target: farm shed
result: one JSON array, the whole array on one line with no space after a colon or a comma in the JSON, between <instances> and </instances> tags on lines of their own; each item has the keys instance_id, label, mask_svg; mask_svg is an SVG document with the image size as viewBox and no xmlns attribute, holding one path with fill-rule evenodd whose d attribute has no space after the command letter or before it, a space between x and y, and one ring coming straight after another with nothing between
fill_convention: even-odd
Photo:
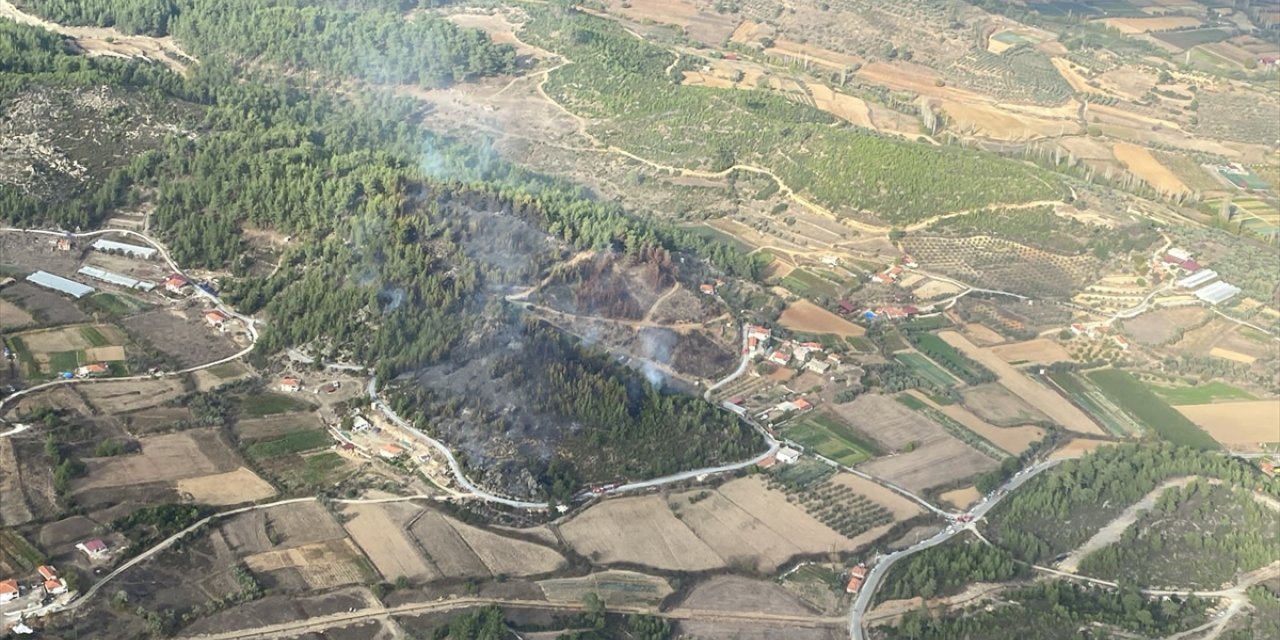
<instances>
[{"instance_id":1,"label":"farm shed","mask_svg":"<svg viewBox=\"0 0 1280 640\"><path fill-rule=\"evenodd\" d=\"M800 458L801 454L800 452L790 447L783 447L776 455L777 461L786 464L794 464Z\"/></svg>"},{"instance_id":2,"label":"farm shed","mask_svg":"<svg viewBox=\"0 0 1280 640\"><path fill-rule=\"evenodd\" d=\"M148 260L152 258L158 251L153 248L125 243L104 239L99 239L91 245L92 248L101 251L111 253L117 252L132 257Z\"/></svg>"},{"instance_id":3,"label":"farm shed","mask_svg":"<svg viewBox=\"0 0 1280 640\"><path fill-rule=\"evenodd\" d=\"M69 295L77 299L96 291L93 287L43 271L38 271L27 276L26 280L34 284Z\"/></svg>"},{"instance_id":4,"label":"farm shed","mask_svg":"<svg viewBox=\"0 0 1280 640\"><path fill-rule=\"evenodd\" d=\"M148 292L155 288L155 284L150 282L145 281L90 266L84 266L79 269L77 273L94 279L124 287Z\"/></svg>"},{"instance_id":5,"label":"farm shed","mask_svg":"<svg viewBox=\"0 0 1280 640\"><path fill-rule=\"evenodd\" d=\"M95 559L102 558L107 554L108 548L105 542L100 539L92 539L75 545L77 549L85 553Z\"/></svg>"}]
</instances>

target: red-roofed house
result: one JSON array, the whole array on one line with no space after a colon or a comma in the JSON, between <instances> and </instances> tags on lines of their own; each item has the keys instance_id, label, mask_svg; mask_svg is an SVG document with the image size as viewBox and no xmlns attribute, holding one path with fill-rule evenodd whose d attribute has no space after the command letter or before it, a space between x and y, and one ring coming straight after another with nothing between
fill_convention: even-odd
<instances>
[{"instance_id":1,"label":"red-roofed house","mask_svg":"<svg viewBox=\"0 0 1280 640\"><path fill-rule=\"evenodd\" d=\"M93 539L77 544L76 548L87 554L92 558L97 559L107 556L108 549L107 544L100 539Z\"/></svg>"},{"instance_id":2,"label":"red-roofed house","mask_svg":"<svg viewBox=\"0 0 1280 640\"><path fill-rule=\"evenodd\" d=\"M705 284L700 285L700 289L701 293L709 295L714 295L716 290L715 285L707 283L703 283Z\"/></svg>"},{"instance_id":3,"label":"red-roofed house","mask_svg":"<svg viewBox=\"0 0 1280 640\"><path fill-rule=\"evenodd\" d=\"M784 366L790 362L791 356L790 354L784 351L779 350L772 353L769 357L769 361L773 362L779 365Z\"/></svg>"},{"instance_id":4,"label":"red-roofed house","mask_svg":"<svg viewBox=\"0 0 1280 640\"><path fill-rule=\"evenodd\" d=\"M793 403L797 411L801 411L802 412L807 411L813 408L813 406L808 400L801 398L794 401Z\"/></svg>"},{"instance_id":5,"label":"red-roofed house","mask_svg":"<svg viewBox=\"0 0 1280 640\"><path fill-rule=\"evenodd\" d=\"M0 603L7 602L15 599L20 595L18 583L15 579L8 579L10 580L0 581Z\"/></svg>"},{"instance_id":6,"label":"red-roofed house","mask_svg":"<svg viewBox=\"0 0 1280 640\"><path fill-rule=\"evenodd\" d=\"M1192 259L1189 259L1179 264L1180 268L1191 273L1199 271L1202 267L1199 263Z\"/></svg>"},{"instance_id":7,"label":"red-roofed house","mask_svg":"<svg viewBox=\"0 0 1280 640\"><path fill-rule=\"evenodd\" d=\"M52 566L46 565L42 565L37 568L38 573L46 580L57 579L57 572Z\"/></svg>"},{"instance_id":8,"label":"red-roofed house","mask_svg":"<svg viewBox=\"0 0 1280 640\"><path fill-rule=\"evenodd\" d=\"M59 595L67 592L67 588L65 582L59 579L46 579L43 584L45 590L48 595Z\"/></svg>"},{"instance_id":9,"label":"red-roofed house","mask_svg":"<svg viewBox=\"0 0 1280 640\"><path fill-rule=\"evenodd\" d=\"M777 460L776 455L772 454L767 456L758 463L758 466L763 469L767 469L772 467L777 464Z\"/></svg>"},{"instance_id":10,"label":"red-roofed house","mask_svg":"<svg viewBox=\"0 0 1280 640\"><path fill-rule=\"evenodd\" d=\"M860 588L866 576L866 567L859 565L852 568L850 574L850 579L846 588L847 593L856 593Z\"/></svg>"},{"instance_id":11,"label":"red-roofed house","mask_svg":"<svg viewBox=\"0 0 1280 640\"><path fill-rule=\"evenodd\" d=\"M379 453L383 458L390 459L396 458L402 455L405 451L400 447L393 444L387 444L382 446Z\"/></svg>"},{"instance_id":12,"label":"red-roofed house","mask_svg":"<svg viewBox=\"0 0 1280 640\"><path fill-rule=\"evenodd\" d=\"M217 328L221 328L222 324L229 318L226 314L216 309L208 311L204 314L204 318L209 326Z\"/></svg>"},{"instance_id":13,"label":"red-roofed house","mask_svg":"<svg viewBox=\"0 0 1280 640\"><path fill-rule=\"evenodd\" d=\"M279 387L281 391L290 392L296 392L300 391L302 387L302 383L300 379L291 377L287 377L282 379L281 379Z\"/></svg>"},{"instance_id":14,"label":"red-roofed house","mask_svg":"<svg viewBox=\"0 0 1280 640\"><path fill-rule=\"evenodd\" d=\"M837 303L837 312L842 315L849 315L856 312L857 308L853 303L847 300L839 300Z\"/></svg>"},{"instance_id":15,"label":"red-roofed house","mask_svg":"<svg viewBox=\"0 0 1280 640\"><path fill-rule=\"evenodd\" d=\"M182 293L185 288L191 286L191 281L184 276L178 274L174 274L166 278L163 284L166 290L176 294Z\"/></svg>"},{"instance_id":16,"label":"red-roofed house","mask_svg":"<svg viewBox=\"0 0 1280 640\"><path fill-rule=\"evenodd\" d=\"M94 363L78 367L75 372L76 377L81 378L97 377L109 374L110 370L107 365L100 363Z\"/></svg>"}]
</instances>

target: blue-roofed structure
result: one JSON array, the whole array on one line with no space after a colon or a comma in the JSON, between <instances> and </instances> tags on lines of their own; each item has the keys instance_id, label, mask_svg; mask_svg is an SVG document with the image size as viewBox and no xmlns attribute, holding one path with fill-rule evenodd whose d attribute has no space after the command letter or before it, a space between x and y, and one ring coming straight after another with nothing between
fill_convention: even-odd
<instances>
[{"instance_id":1,"label":"blue-roofed structure","mask_svg":"<svg viewBox=\"0 0 1280 640\"><path fill-rule=\"evenodd\" d=\"M150 259L158 252L154 248L113 241L105 239L98 239L91 245L93 249L106 252L119 252L131 257L146 259Z\"/></svg>"},{"instance_id":2,"label":"blue-roofed structure","mask_svg":"<svg viewBox=\"0 0 1280 640\"><path fill-rule=\"evenodd\" d=\"M38 271L27 276L26 280L32 283L70 296L77 299L96 291L93 287L43 271Z\"/></svg>"}]
</instances>

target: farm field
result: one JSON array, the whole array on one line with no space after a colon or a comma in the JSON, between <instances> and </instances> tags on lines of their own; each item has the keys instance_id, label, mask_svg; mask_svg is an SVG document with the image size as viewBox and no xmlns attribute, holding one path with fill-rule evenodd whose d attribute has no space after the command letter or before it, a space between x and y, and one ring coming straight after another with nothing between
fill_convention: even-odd
<instances>
[{"instance_id":1,"label":"farm field","mask_svg":"<svg viewBox=\"0 0 1280 640\"><path fill-rule=\"evenodd\" d=\"M1221 29L1197 29L1184 31L1169 31L1153 34L1153 37L1181 50L1189 49L1200 45L1219 42L1231 37L1231 33Z\"/></svg>"},{"instance_id":2,"label":"farm field","mask_svg":"<svg viewBox=\"0 0 1280 640\"><path fill-rule=\"evenodd\" d=\"M1150 185L1159 192L1165 194L1177 194L1189 192L1188 187L1180 180L1176 174L1162 164L1144 147L1125 142L1115 144L1113 151L1116 159L1121 163L1132 173Z\"/></svg>"},{"instance_id":3,"label":"farm field","mask_svg":"<svg viewBox=\"0 0 1280 640\"><path fill-rule=\"evenodd\" d=\"M62 295L41 288L26 282L18 282L7 286L0 290L0 296L21 308L47 326L55 326L88 321L89 317L74 304Z\"/></svg>"},{"instance_id":4,"label":"farm field","mask_svg":"<svg viewBox=\"0 0 1280 640\"><path fill-rule=\"evenodd\" d=\"M293 412L307 411L313 408L311 404L299 398L276 393L266 392L246 397L240 400L239 408L245 416L256 418Z\"/></svg>"},{"instance_id":5,"label":"farm field","mask_svg":"<svg viewBox=\"0 0 1280 640\"><path fill-rule=\"evenodd\" d=\"M550 547L514 539L464 523L433 511L428 511L420 516L410 529L412 536L426 553L432 563L448 577L458 577L470 575L502 575L523 577L550 573L565 566L564 557ZM452 573L448 568L455 567L466 567ZM471 568L478 565L479 570L473 573ZM454 544L457 539L462 545Z\"/></svg>"},{"instance_id":6,"label":"farm field","mask_svg":"<svg viewBox=\"0 0 1280 640\"><path fill-rule=\"evenodd\" d=\"M243 555L265 552L273 549L299 547L311 544L343 539L347 537L346 531L325 508L316 502L300 502L240 514L226 519L218 528L231 549Z\"/></svg>"},{"instance_id":7,"label":"farm field","mask_svg":"<svg viewBox=\"0 0 1280 640\"><path fill-rule=\"evenodd\" d=\"M663 578L630 571L607 570L576 578L561 578L542 580L537 583L548 601L559 602L580 603L587 594L595 594L608 605L656 605L673 592L671 585Z\"/></svg>"},{"instance_id":8,"label":"farm field","mask_svg":"<svg viewBox=\"0 0 1280 640\"><path fill-rule=\"evenodd\" d=\"M1199 325L1208 314L1201 306L1187 306L1161 309L1145 313L1135 318L1123 321L1123 328L1136 342L1146 345L1159 345L1167 343L1178 338L1184 328Z\"/></svg>"},{"instance_id":9,"label":"farm field","mask_svg":"<svg viewBox=\"0 0 1280 640\"><path fill-rule=\"evenodd\" d=\"M1224 400L1228 401L1245 400L1251 401L1258 399L1248 392L1219 381L1215 381L1192 386L1180 386L1174 387L1154 384L1148 385L1151 390L1171 405L1194 405L1209 404Z\"/></svg>"},{"instance_id":10,"label":"farm field","mask_svg":"<svg viewBox=\"0 0 1280 640\"><path fill-rule=\"evenodd\" d=\"M1001 385L1017 396L1031 405L1068 430L1088 434L1102 434L1101 429L1083 413L1052 390L1038 383L1022 373L987 349L981 349L960 334L953 331L943 331L938 336L966 355L984 365L996 374Z\"/></svg>"},{"instance_id":11,"label":"farm field","mask_svg":"<svg viewBox=\"0 0 1280 640\"><path fill-rule=\"evenodd\" d=\"M287 413L258 418L246 418L237 420L234 428L240 439L253 441L271 439L281 437L289 433L305 431L320 431L324 428L318 417L312 412L305 413Z\"/></svg>"},{"instance_id":12,"label":"farm field","mask_svg":"<svg viewBox=\"0 0 1280 640\"><path fill-rule=\"evenodd\" d=\"M955 508L961 510L966 510L982 498L982 493L973 486L969 486L942 493L938 496L942 501L947 502Z\"/></svg>"},{"instance_id":13,"label":"farm field","mask_svg":"<svg viewBox=\"0 0 1280 640\"><path fill-rule=\"evenodd\" d=\"M25 310L6 299L0 298L0 329L7 331L26 327L36 323L33 316Z\"/></svg>"},{"instance_id":14,"label":"farm field","mask_svg":"<svg viewBox=\"0 0 1280 640\"><path fill-rule=\"evenodd\" d=\"M948 387L956 385L958 381L946 371L923 354L914 352L901 352L894 355L896 359L909 367L924 380L939 387Z\"/></svg>"},{"instance_id":15,"label":"farm field","mask_svg":"<svg viewBox=\"0 0 1280 640\"><path fill-rule=\"evenodd\" d=\"M806 414L795 420L782 431L783 436L800 444L808 451L813 451L846 466L853 466L876 455L876 448L834 416L816 412Z\"/></svg>"},{"instance_id":16,"label":"farm field","mask_svg":"<svg viewBox=\"0 0 1280 640\"><path fill-rule=\"evenodd\" d=\"M323 590L351 584L357 584L366 580L357 561L360 554L349 539L339 539L267 551L245 557L243 562L252 571L278 575L288 571L296 572L307 589Z\"/></svg>"},{"instance_id":17,"label":"farm field","mask_svg":"<svg viewBox=\"0 0 1280 640\"><path fill-rule=\"evenodd\" d=\"M177 483L177 489L179 493L190 497L192 502L217 506L232 505L266 499L276 495L275 489L267 482L245 467L241 467L233 471L196 477L179 479Z\"/></svg>"},{"instance_id":18,"label":"farm field","mask_svg":"<svg viewBox=\"0 0 1280 640\"><path fill-rule=\"evenodd\" d=\"M804 268L796 268L780 281L780 285L799 296L805 297L822 296L830 298L840 295L840 291L836 284L829 281Z\"/></svg>"},{"instance_id":19,"label":"farm field","mask_svg":"<svg viewBox=\"0 0 1280 640\"><path fill-rule=\"evenodd\" d=\"M866 332L865 328L855 324L807 300L798 300L788 304L779 318L778 323L788 330L809 333L828 333L837 335L841 337L857 337L864 336Z\"/></svg>"},{"instance_id":20,"label":"farm field","mask_svg":"<svg viewBox=\"0 0 1280 640\"><path fill-rule=\"evenodd\" d=\"M989 383L960 390L962 404L979 418L996 426L1007 427L1036 422L1049 421L1045 415L1010 392L998 383Z\"/></svg>"},{"instance_id":21,"label":"farm field","mask_svg":"<svg viewBox=\"0 0 1280 640\"><path fill-rule=\"evenodd\" d=\"M208 329L198 309L189 309L184 312L166 308L158 308L122 319L121 324L129 334L138 336L143 341L168 356L180 367L190 367L226 358L238 353L242 349L226 335Z\"/></svg>"},{"instance_id":22,"label":"farm field","mask_svg":"<svg viewBox=\"0 0 1280 640\"><path fill-rule=\"evenodd\" d=\"M1280 399L1179 406L1175 410L1205 431L1216 441L1227 448L1251 450L1259 443L1272 443L1280 441Z\"/></svg>"},{"instance_id":23,"label":"farm field","mask_svg":"<svg viewBox=\"0 0 1280 640\"><path fill-rule=\"evenodd\" d=\"M404 524L417 508L410 505L357 504L345 506L344 512L353 516L343 525L355 544L362 550L385 580L392 581L401 576L417 581L426 581L439 578L441 574L426 562L414 541L405 531Z\"/></svg>"},{"instance_id":24,"label":"farm field","mask_svg":"<svg viewBox=\"0 0 1280 640\"><path fill-rule=\"evenodd\" d=\"M102 488L119 487L157 482L168 482L229 471L239 467L235 454L220 438L214 430L189 430L183 432L140 438L139 443L142 450L138 454L85 460L88 470L86 477L73 484L76 493Z\"/></svg>"},{"instance_id":25,"label":"farm field","mask_svg":"<svg viewBox=\"0 0 1280 640\"><path fill-rule=\"evenodd\" d=\"M1167 440L1176 444L1205 449L1218 449L1220 445L1194 424L1176 411L1140 382L1124 371L1112 369L1103 369L1085 374L1109 399Z\"/></svg>"},{"instance_id":26,"label":"farm field","mask_svg":"<svg viewBox=\"0 0 1280 640\"><path fill-rule=\"evenodd\" d=\"M1048 455L1049 460L1071 459L1078 458L1086 454L1094 451L1102 447L1114 444L1113 442L1104 440L1097 440L1085 438L1074 438L1056 449Z\"/></svg>"},{"instance_id":27,"label":"farm field","mask_svg":"<svg viewBox=\"0 0 1280 640\"><path fill-rule=\"evenodd\" d=\"M1111 434L1119 436L1136 436L1142 434L1145 430L1142 423L1136 420L1112 401L1089 379L1070 371L1050 372L1047 377L1070 397L1076 403L1102 424Z\"/></svg>"},{"instance_id":28,"label":"farm field","mask_svg":"<svg viewBox=\"0 0 1280 640\"><path fill-rule=\"evenodd\" d=\"M1158 17L1121 17L1107 18L1101 21L1105 24L1127 34L1131 34L1170 30L1198 26L1203 24L1200 19L1188 16L1162 16Z\"/></svg>"},{"instance_id":29,"label":"farm field","mask_svg":"<svg viewBox=\"0 0 1280 640\"><path fill-rule=\"evenodd\" d=\"M1056 342L1045 338L1034 339L1034 340L991 347L991 352L1012 365L1035 364L1051 364L1057 362L1068 362L1072 361L1070 354Z\"/></svg>"},{"instance_id":30,"label":"farm field","mask_svg":"<svg viewBox=\"0 0 1280 640\"><path fill-rule=\"evenodd\" d=\"M748 562L763 571L772 571L796 554L825 553L832 549L850 551L882 534L891 523L866 530L851 539L833 530L790 501L785 493L767 488L763 478L756 476L731 481L713 490L689 491L673 495L665 502L661 496L643 496L604 500L559 526L562 536L580 553L601 562L628 562L663 569L695 570L722 567L737 562ZM873 502L886 505L894 513L903 507L895 501L881 502L878 493Z\"/></svg>"},{"instance_id":31,"label":"farm field","mask_svg":"<svg viewBox=\"0 0 1280 640\"><path fill-rule=\"evenodd\" d=\"M917 390L911 390L908 394L954 421L1008 453L1017 456L1029 448L1032 443L1041 439L1045 434L1045 430L1035 426L1000 427L986 422L967 409L957 405L939 405Z\"/></svg>"},{"instance_id":32,"label":"farm field","mask_svg":"<svg viewBox=\"0 0 1280 640\"><path fill-rule=\"evenodd\" d=\"M116 382L105 382L79 386L77 390L91 406L103 414L112 415L155 407L177 399L185 394L185 390L180 380L170 378L159 380L140 380Z\"/></svg>"},{"instance_id":33,"label":"farm field","mask_svg":"<svg viewBox=\"0 0 1280 640\"><path fill-rule=\"evenodd\" d=\"M122 346L128 341L120 330L110 325L74 325L50 329L39 329L14 335L10 339L19 361L27 367L26 375L34 377L49 376L73 370L82 365L98 362L122 361L125 355Z\"/></svg>"},{"instance_id":34,"label":"farm field","mask_svg":"<svg viewBox=\"0 0 1280 640\"><path fill-rule=\"evenodd\" d=\"M923 444L908 452L880 458L861 465L858 469L873 476L886 479L913 491L923 491L931 488L950 484L996 468L999 463L948 435L946 439L937 440Z\"/></svg>"},{"instance_id":35,"label":"farm field","mask_svg":"<svg viewBox=\"0 0 1280 640\"><path fill-rule=\"evenodd\" d=\"M981 346L987 346L1004 343L1006 339L998 333L982 324L974 323L964 325L964 334L971 340Z\"/></svg>"}]
</instances>

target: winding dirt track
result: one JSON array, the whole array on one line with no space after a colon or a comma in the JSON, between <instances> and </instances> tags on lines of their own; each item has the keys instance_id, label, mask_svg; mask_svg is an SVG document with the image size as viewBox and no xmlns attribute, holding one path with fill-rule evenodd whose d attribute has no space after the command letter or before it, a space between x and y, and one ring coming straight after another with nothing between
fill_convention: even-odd
<instances>
[{"instance_id":1,"label":"winding dirt track","mask_svg":"<svg viewBox=\"0 0 1280 640\"><path fill-rule=\"evenodd\" d=\"M7 18L17 23L40 27L70 38L90 56L112 56L126 58L142 58L158 61L178 73L186 73L187 65L198 61L183 51L173 38L136 35L128 35L111 28L91 27L69 27L50 22L22 11L7 0L0 0L0 18Z\"/></svg>"}]
</instances>

